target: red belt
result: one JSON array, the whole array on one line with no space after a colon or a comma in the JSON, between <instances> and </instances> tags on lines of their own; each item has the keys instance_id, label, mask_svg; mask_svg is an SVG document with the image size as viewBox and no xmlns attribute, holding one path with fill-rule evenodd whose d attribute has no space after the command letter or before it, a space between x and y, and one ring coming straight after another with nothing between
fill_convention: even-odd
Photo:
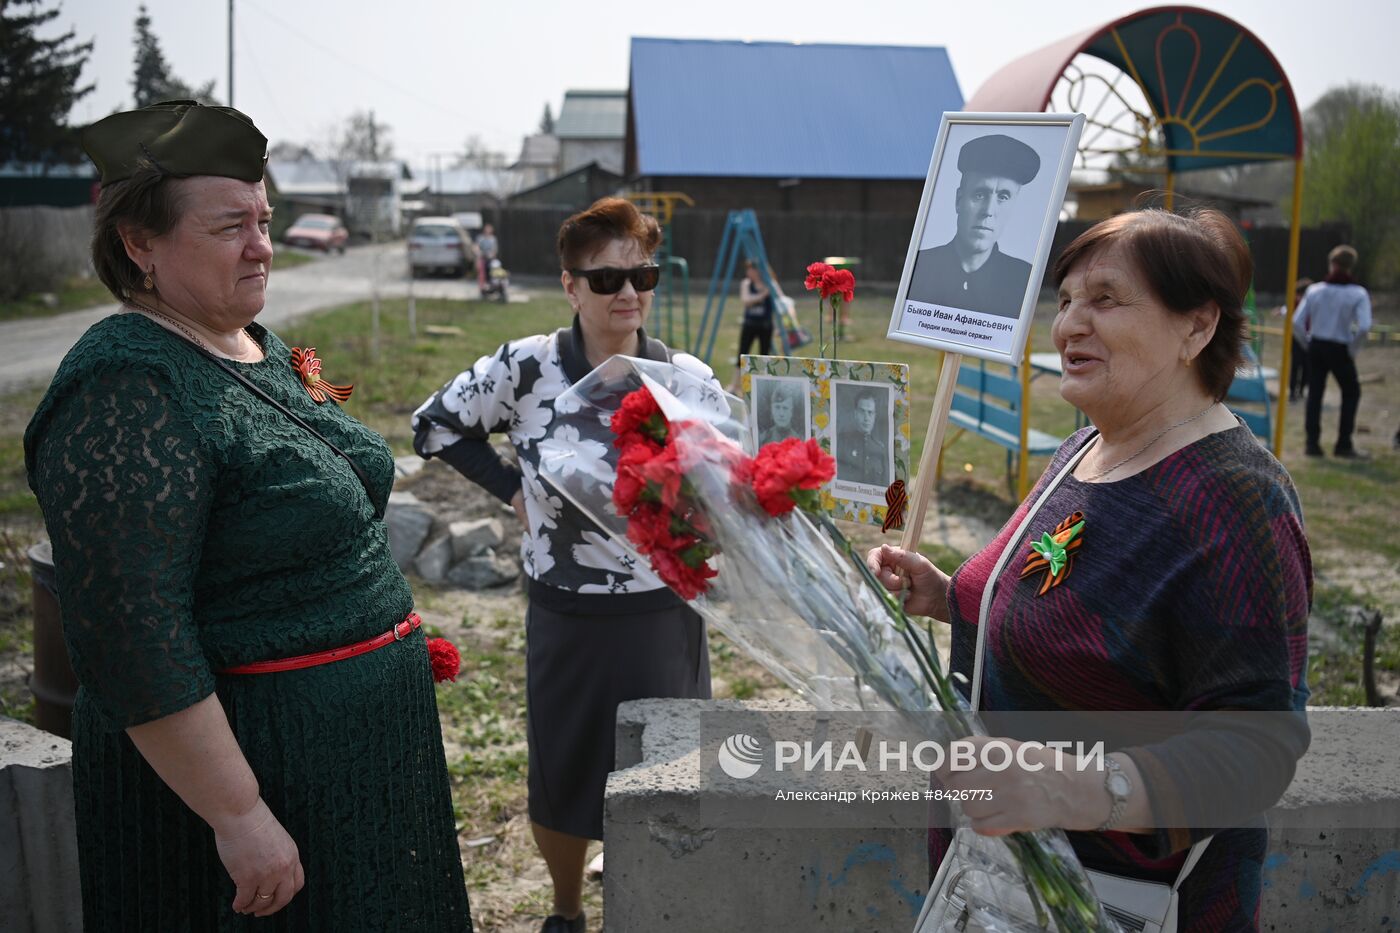
<instances>
[{"instance_id":1,"label":"red belt","mask_svg":"<svg viewBox=\"0 0 1400 933\"><path fill-rule=\"evenodd\" d=\"M217 672L223 674L262 674L301 669L322 665L358 656L403 639L421 626L422 620L416 612L410 612L404 621L398 623L390 630L378 636L338 648L276 660L254 662L225 669Z\"/></svg>"}]
</instances>

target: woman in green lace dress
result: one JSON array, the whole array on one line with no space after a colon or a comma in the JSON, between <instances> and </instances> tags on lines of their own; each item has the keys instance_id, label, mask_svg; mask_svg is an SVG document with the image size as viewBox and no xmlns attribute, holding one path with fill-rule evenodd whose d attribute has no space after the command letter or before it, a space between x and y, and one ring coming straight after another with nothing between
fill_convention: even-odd
<instances>
[{"instance_id":1,"label":"woman in green lace dress","mask_svg":"<svg viewBox=\"0 0 1400 933\"><path fill-rule=\"evenodd\" d=\"M427 651L407 584L390 556L383 517L394 466L384 442L337 407L343 391L319 379L319 364L252 321L262 308L271 251L263 174L266 138L239 112L183 101L113 115L84 131L84 145L103 176L92 253L98 274L126 307L92 327L68 353L25 434L26 464L52 540L65 633L81 686L73 712L74 782L85 931L470 931L471 927Z\"/></svg>"}]
</instances>

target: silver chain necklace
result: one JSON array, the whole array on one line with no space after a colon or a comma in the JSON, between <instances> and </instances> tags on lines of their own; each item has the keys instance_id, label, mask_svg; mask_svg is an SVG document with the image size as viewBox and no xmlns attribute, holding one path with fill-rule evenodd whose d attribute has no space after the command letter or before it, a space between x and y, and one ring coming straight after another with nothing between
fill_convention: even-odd
<instances>
[{"instance_id":1,"label":"silver chain necklace","mask_svg":"<svg viewBox=\"0 0 1400 933\"><path fill-rule=\"evenodd\" d=\"M1085 478L1082 482L1093 482L1109 474L1137 458L1144 453L1169 432L1192 422L1202 417L1214 408L1219 403L1213 402L1206 408L1192 416L1169 426L1160 432L1134 453L1110 467Z\"/></svg>"},{"instance_id":2,"label":"silver chain necklace","mask_svg":"<svg viewBox=\"0 0 1400 933\"><path fill-rule=\"evenodd\" d=\"M125 301L129 306L165 321L207 352L216 353L193 330L174 318L162 312L129 298ZM230 356L230 360L238 358Z\"/></svg>"}]
</instances>

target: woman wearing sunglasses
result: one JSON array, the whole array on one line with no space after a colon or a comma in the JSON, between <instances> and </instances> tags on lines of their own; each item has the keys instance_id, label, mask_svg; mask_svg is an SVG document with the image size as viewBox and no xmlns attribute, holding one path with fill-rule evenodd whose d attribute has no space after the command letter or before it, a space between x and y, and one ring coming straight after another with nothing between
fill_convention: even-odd
<instances>
[{"instance_id":1,"label":"woman wearing sunglasses","mask_svg":"<svg viewBox=\"0 0 1400 933\"><path fill-rule=\"evenodd\" d=\"M600 364L618 354L672 362L713 382L712 370L693 356L672 352L643 331L659 276L651 257L662 237L656 222L623 199L605 198L565 221L558 235L562 287L574 312L572 324L554 332L512 340L452 379L419 408L413 418L416 451L425 458L439 457L514 508L525 529L521 550L530 599L526 617L529 811L535 840L551 872L555 912L542 924L544 933L583 931L582 884L588 840L602 838L603 791L614 761L614 726L619 702L642 697L709 698L710 679L703 620L651 573L601 535L581 513L539 482L539 444L552 420L554 399ZM599 424L596 434L577 438L578 456L616 462L608 427ZM519 465L502 459L488 441L491 434L506 434L515 448Z\"/></svg>"}]
</instances>

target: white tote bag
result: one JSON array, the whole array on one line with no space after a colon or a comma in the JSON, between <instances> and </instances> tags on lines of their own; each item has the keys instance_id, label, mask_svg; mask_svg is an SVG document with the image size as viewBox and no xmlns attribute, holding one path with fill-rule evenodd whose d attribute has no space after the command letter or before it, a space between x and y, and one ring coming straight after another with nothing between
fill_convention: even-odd
<instances>
[{"instance_id":1,"label":"white tote bag","mask_svg":"<svg viewBox=\"0 0 1400 933\"><path fill-rule=\"evenodd\" d=\"M973 933L978 930L1011 933L1038 930L1035 909L1011 858L1000 841L977 836L965 826L957 830L934 879L915 927L915 933ZM1193 845L1177 878L1170 884L1133 879L1098 871L1085 870L1106 913L1125 933L1176 933L1179 889L1195 866L1210 841L1209 836ZM1091 435L1040 494L1014 532L991 573L980 606L971 700L973 713L979 710L988 617L995 585L1007 561L1039 509L1089 449Z\"/></svg>"}]
</instances>

